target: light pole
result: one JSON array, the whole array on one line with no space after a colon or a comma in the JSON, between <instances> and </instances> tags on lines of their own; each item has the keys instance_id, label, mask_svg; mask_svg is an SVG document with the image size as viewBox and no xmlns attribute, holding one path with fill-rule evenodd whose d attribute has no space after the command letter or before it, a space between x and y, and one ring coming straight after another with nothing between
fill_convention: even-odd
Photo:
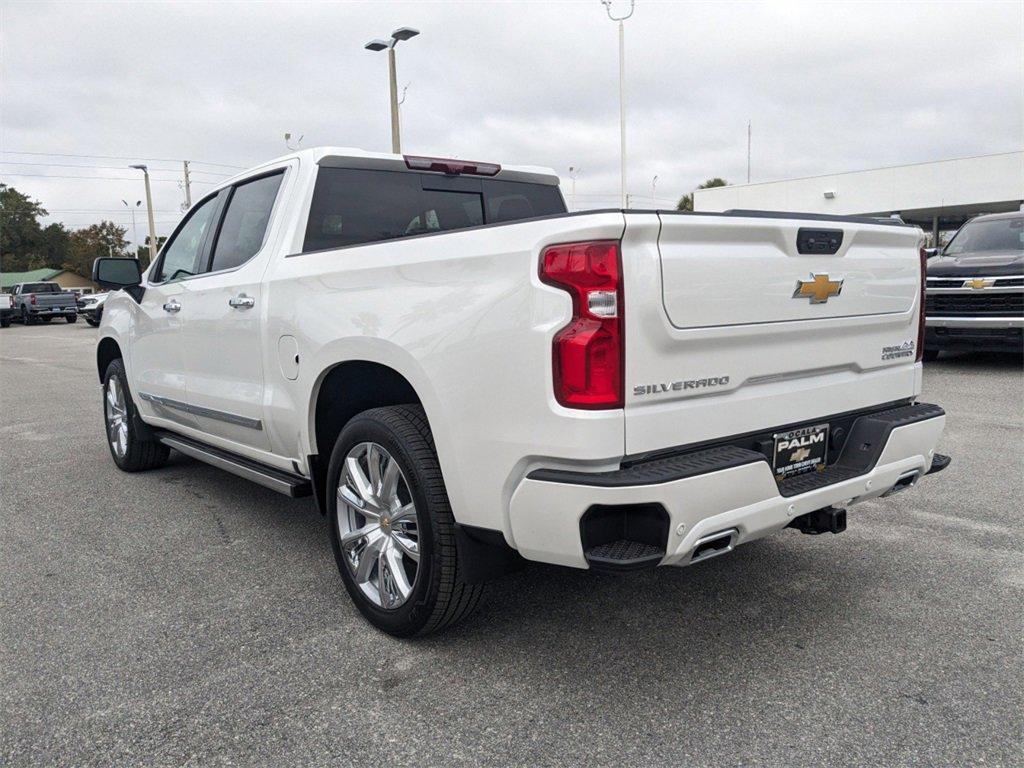
<instances>
[{"instance_id":1,"label":"light pole","mask_svg":"<svg viewBox=\"0 0 1024 768\"><path fill-rule=\"evenodd\" d=\"M376 51L386 50L388 54L390 102L392 147L393 154L401 154L401 148L400 135L395 48L398 42L411 39L419 34L418 30L406 26L393 31L388 41L377 39L371 41L364 46L367 50Z\"/></svg>"},{"instance_id":2,"label":"light pole","mask_svg":"<svg viewBox=\"0 0 1024 768\"><path fill-rule=\"evenodd\" d=\"M138 246L137 237L137 232L135 220L135 209L141 205L141 200L137 201L134 207L129 204L126 200L122 199L122 203L128 208L131 214L133 241L135 248L137 257L137 250Z\"/></svg>"},{"instance_id":3,"label":"light pole","mask_svg":"<svg viewBox=\"0 0 1024 768\"><path fill-rule=\"evenodd\" d=\"M129 165L130 168L140 170L144 173L145 190L148 216L149 236L149 246L151 263L156 260L157 254L156 234L149 173L148 168L145 164Z\"/></svg>"},{"instance_id":4,"label":"light pole","mask_svg":"<svg viewBox=\"0 0 1024 768\"><path fill-rule=\"evenodd\" d=\"M571 181L571 186L570 203L573 211L577 210L576 209L575 197L576 193L576 180L581 170L579 167L575 167L569 166L569 173Z\"/></svg>"},{"instance_id":5,"label":"light pole","mask_svg":"<svg viewBox=\"0 0 1024 768\"><path fill-rule=\"evenodd\" d=\"M632 16L635 9L635 0L630 0L630 10L625 16L617 17L612 14L611 0L601 0L610 19L618 23L619 41L619 86L620 108L620 153L621 175L621 204L623 208L628 207L626 160L626 120L624 82L625 74L624 51L624 21Z\"/></svg>"}]
</instances>

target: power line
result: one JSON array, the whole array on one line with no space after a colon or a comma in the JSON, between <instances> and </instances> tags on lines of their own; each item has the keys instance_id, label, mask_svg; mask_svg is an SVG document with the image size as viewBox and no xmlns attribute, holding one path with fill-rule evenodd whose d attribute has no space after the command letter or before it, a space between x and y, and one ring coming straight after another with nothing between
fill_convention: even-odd
<instances>
[{"instance_id":1,"label":"power line","mask_svg":"<svg viewBox=\"0 0 1024 768\"><path fill-rule=\"evenodd\" d=\"M92 155L65 153L35 152L6 150L8 151L0 151L0 154L11 155L27 155L53 157L62 157L117 160L146 160L150 162L165 162L182 163L183 159L173 158L147 158L136 156L120 156ZM222 167L240 170L245 170L243 166L204 161L189 161L198 164Z\"/></svg>"},{"instance_id":2,"label":"power line","mask_svg":"<svg viewBox=\"0 0 1024 768\"><path fill-rule=\"evenodd\" d=\"M43 174L29 173L13 173L4 171L0 171L0 176L4 176L41 178L62 179L81 179L95 181L109 181L113 180L124 181L138 181L139 177L135 176L131 177L117 177L95 176ZM151 177L151 180L155 182L178 183L181 179L172 179ZM195 180L191 183L216 185L220 181L205 181Z\"/></svg>"},{"instance_id":3,"label":"power line","mask_svg":"<svg viewBox=\"0 0 1024 768\"><path fill-rule=\"evenodd\" d=\"M67 164L57 163L44 163L12 161L0 160L0 164L5 165L31 166L38 167L80 168L81 169L103 169L124 170L126 166L120 165ZM215 171L196 170L189 173L197 173L222 177L227 177L233 174ZM150 172L164 171L169 172L178 173L178 169L162 168L149 168Z\"/></svg>"}]
</instances>

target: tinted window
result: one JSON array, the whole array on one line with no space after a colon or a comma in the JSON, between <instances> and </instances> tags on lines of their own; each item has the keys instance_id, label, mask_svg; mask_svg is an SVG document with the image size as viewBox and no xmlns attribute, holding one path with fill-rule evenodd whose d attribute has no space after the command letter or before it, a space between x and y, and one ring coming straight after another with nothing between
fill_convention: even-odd
<instances>
[{"instance_id":1,"label":"tinted window","mask_svg":"<svg viewBox=\"0 0 1024 768\"><path fill-rule=\"evenodd\" d=\"M211 266L212 271L232 268L246 262L259 251L262 246L274 203L283 177L283 172L237 186L232 193L218 236Z\"/></svg>"},{"instance_id":2,"label":"tinted window","mask_svg":"<svg viewBox=\"0 0 1024 768\"><path fill-rule=\"evenodd\" d=\"M963 226L946 248L944 253L959 254L975 252L1008 251L1024 250L1024 217L1011 217L1008 218L969 222Z\"/></svg>"},{"instance_id":3,"label":"tinted window","mask_svg":"<svg viewBox=\"0 0 1024 768\"><path fill-rule=\"evenodd\" d=\"M156 282L181 279L196 273L203 243L217 207L217 198L215 195L197 207L165 248Z\"/></svg>"},{"instance_id":4,"label":"tinted window","mask_svg":"<svg viewBox=\"0 0 1024 768\"><path fill-rule=\"evenodd\" d=\"M450 178L438 175L401 172L321 168L317 176L304 245L305 251L333 248L433 232L458 229L503 221L509 221L565 212L565 205L556 186L500 181L475 177Z\"/></svg>"},{"instance_id":5,"label":"tinted window","mask_svg":"<svg viewBox=\"0 0 1024 768\"><path fill-rule=\"evenodd\" d=\"M54 283L36 283L32 284L25 284L22 288L22 293L38 293L61 292L60 287Z\"/></svg>"},{"instance_id":6,"label":"tinted window","mask_svg":"<svg viewBox=\"0 0 1024 768\"><path fill-rule=\"evenodd\" d=\"M487 217L488 223L511 221L566 212L566 207L557 186L495 180L486 180L483 185L487 204Z\"/></svg>"}]
</instances>

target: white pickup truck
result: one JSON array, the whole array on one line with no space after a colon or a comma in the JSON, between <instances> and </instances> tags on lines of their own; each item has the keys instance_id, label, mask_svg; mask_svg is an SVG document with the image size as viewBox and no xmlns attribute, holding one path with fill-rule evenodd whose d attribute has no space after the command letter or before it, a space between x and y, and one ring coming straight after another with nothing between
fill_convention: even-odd
<instances>
[{"instance_id":1,"label":"white pickup truck","mask_svg":"<svg viewBox=\"0 0 1024 768\"><path fill-rule=\"evenodd\" d=\"M376 626L398 637L429 633L459 620L478 603L484 582L526 560L615 571L696 563L788 526L805 533L841 532L849 505L906 488L950 463L935 450L944 426L943 409L916 401L921 389L923 237L919 229L886 220L738 211L720 214L619 210L567 213L555 174L545 169L320 148L300 151L238 175L200 200L183 219L144 275L132 259L97 259L93 279L111 291L102 316L97 353L109 447L118 468L134 471L158 467L173 449L292 496L312 494L325 515L342 580L359 609Z\"/></svg>"}]
</instances>

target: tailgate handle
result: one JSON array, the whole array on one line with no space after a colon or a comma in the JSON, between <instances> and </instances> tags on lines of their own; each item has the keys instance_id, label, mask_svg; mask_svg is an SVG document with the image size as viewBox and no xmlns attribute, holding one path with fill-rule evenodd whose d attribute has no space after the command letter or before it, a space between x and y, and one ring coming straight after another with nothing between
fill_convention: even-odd
<instances>
[{"instance_id":1,"label":"tailgate handle","mask_svg":"<svg viewBox=\"0 0 1024 768\"><path fill-rule=\"evenodd\" d=\"M797 236L797 249L799 254L821 254L832 255L838 252L843 240L843 231L835 229L821 229L799 228Z\"/></svg>"}]
</instances>

